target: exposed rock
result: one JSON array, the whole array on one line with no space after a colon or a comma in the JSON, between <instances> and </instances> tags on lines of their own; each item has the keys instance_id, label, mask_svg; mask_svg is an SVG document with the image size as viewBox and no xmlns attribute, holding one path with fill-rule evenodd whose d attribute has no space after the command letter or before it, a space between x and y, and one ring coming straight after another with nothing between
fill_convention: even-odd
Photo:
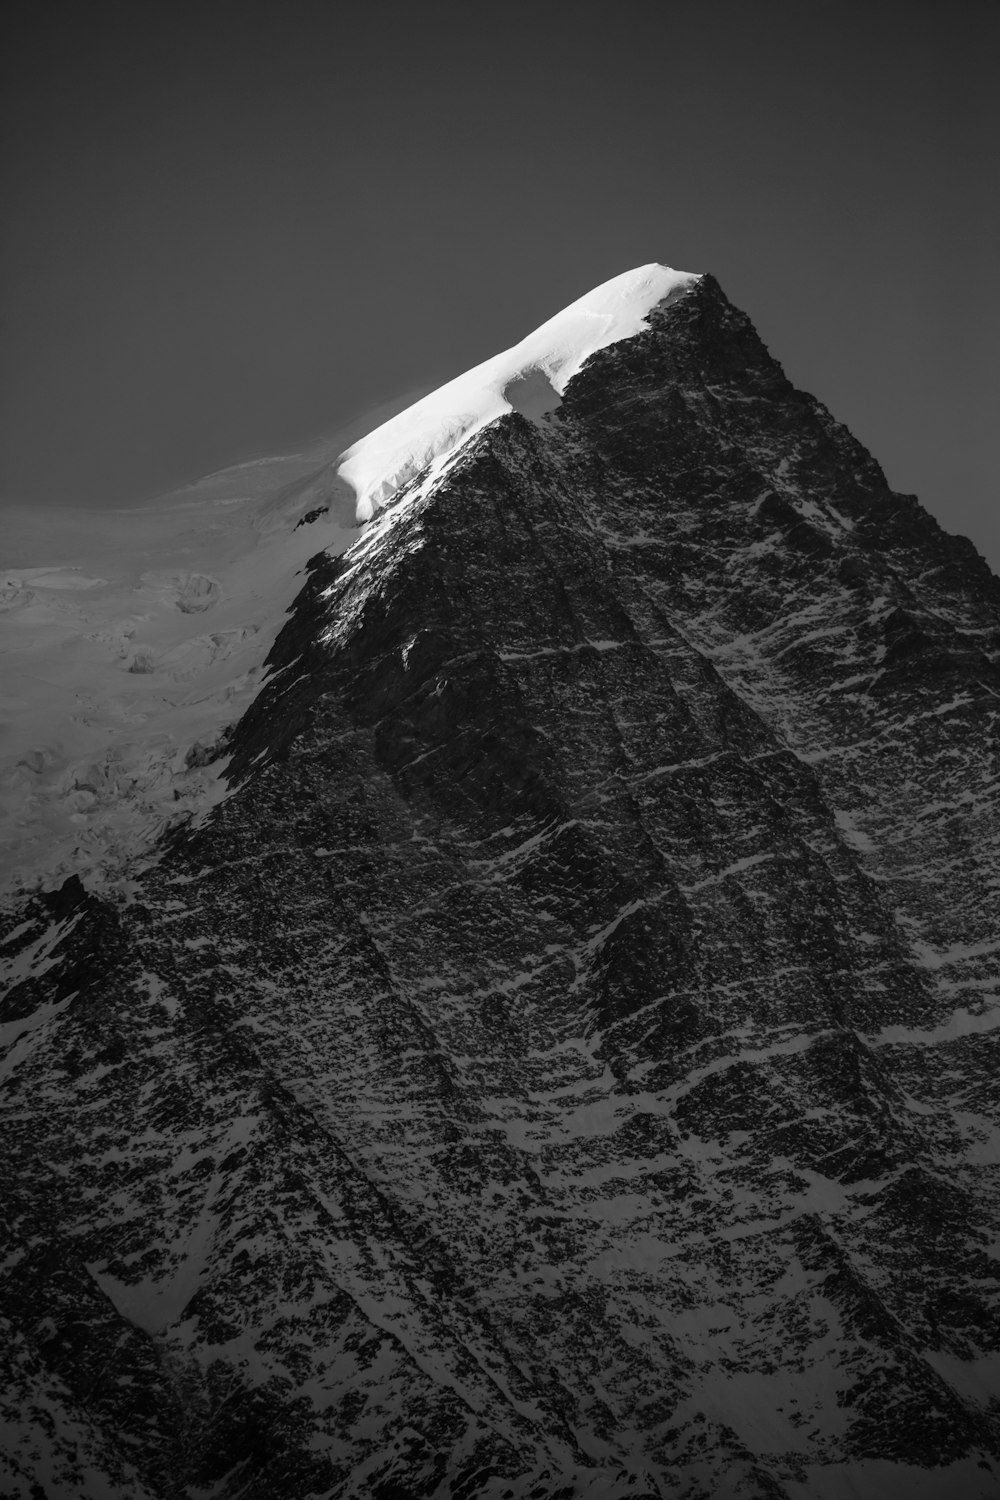
<instances>
[{"instance_id":1,"label":"exposed rock","mask_svg":"<svg viewBox=\"0 0 1000 1500\"><path fill-rule=\"evenodd\" d=\"M295 524L295 529L313 523L321 517L329 512L330 507L327 505L322 505L310 509L303 514Z\"/></svg>"}]
</instances>

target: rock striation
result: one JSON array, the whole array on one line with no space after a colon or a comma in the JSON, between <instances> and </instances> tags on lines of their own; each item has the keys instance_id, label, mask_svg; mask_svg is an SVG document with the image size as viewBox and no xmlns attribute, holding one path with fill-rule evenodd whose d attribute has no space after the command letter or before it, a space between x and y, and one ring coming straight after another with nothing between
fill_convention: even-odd
<instances>
[{"instance_id":1,"label":"rock striation","mask_svg":"<svg viewBox=\"0 0 1000 1500\"><path fill-rule=\"evenodd\" d=\"M708 275L652 310L646 330L594 353L550 409L511 410L484 425L433 480L411 473L342 557L317 554L271 655L267 682L224 744L232 792L203 824L167 838L116 892L90 893L78 879L11 912L2 935L12 974L2 1013L5 1128L0 1491L19 1500L681 1500L997 1496L1000 1472L1000 818L1000 585L967 541L946 534L813 398L793 389L746 320Z\"/></svg>"}]
</instances>

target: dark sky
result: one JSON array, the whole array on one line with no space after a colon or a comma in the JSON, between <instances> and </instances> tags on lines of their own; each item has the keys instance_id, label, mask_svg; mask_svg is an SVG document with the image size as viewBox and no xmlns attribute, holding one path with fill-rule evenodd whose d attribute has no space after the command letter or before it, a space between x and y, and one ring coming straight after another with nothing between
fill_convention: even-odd
<instances>
[{"instance_id":1,"label":"dark sky","mask_svg":"<svg viewBox=\"0 0 1000 1500\"><path fill-rule=\"evenodd\" d=\"M993 480L997 334L996 81L1000 8L984 0L712 3L379 4L76 0L72 2L7 5L3 199L3 497L89 505L132 502L237 459L290 448L402 393L430 387L508 345L596 283L649 259L716 274L797 383L817 394L875 453L898 488L916 491L949 529L968 532L1000 569L1000 527Z\"/></svg>"}]
</instances>

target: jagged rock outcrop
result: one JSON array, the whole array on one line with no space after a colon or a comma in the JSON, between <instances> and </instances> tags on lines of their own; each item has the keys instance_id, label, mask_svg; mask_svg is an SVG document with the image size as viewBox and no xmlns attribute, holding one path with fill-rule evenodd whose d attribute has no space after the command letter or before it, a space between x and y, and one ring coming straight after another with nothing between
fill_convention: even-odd
<instances>
[{"instance_id":1,"label":"jagged rock outcrop","mask_svg":"<svg viewBox=\"0 0 1000 1500\"><path fill-rule=\"evenodd\" d=\"M5 1494L51 1500L304 1500L304 1496L516 1500L996 1495L1000 1471L998 770L1000 587L969 543L947 535L812 398L795 391L710 276L650 314L648 331L595 353L550 412L492 421L429 488L417 474L341 558L318 554L272 655L270 679L227 743L233 793L200 828L166 842L115 898L72 884L12 916L4 951L19 966L2 1008L8 1144L3 1235Z\"/></svg>"}]
</instances>

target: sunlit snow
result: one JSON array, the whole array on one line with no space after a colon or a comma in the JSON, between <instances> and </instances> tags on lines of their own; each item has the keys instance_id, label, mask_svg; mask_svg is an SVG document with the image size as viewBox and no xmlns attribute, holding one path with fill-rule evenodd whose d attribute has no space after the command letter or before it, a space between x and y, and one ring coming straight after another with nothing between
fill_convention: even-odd
<instances>
[{"instance_id":1,"label":"sunlit snow","mask_svg":"<svg viewBox=\"0 0 1000 1500\"><path fill-rule=\"evenodd\" d=\"M517 410L534 421L557 406L567 384L594 352L642 331L653 307L686 291L699 277L652 262L607 281L563 310L517 344L437 389L354 444L345 452L338 472L356 491L358 520L368 520L405 483L431 465L439 468L482 427L508 411Z\"/></svg>"}]
</instances>

